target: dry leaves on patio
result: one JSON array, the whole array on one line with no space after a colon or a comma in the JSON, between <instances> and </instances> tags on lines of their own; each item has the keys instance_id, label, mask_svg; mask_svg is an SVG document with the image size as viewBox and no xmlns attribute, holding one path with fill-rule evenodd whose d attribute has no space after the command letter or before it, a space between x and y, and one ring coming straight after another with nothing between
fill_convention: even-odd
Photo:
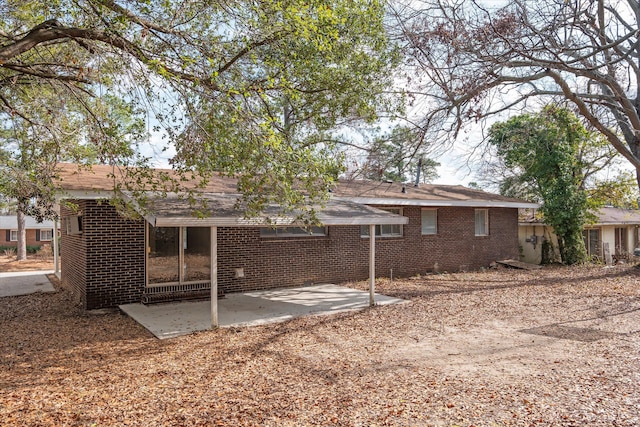
<instances>
[{"instance_id":1,"label":"dry leaves on patio","mask_svg":"<svg viewBox=\"0 0 640 427\"><path fill-rule=\"evenodd\" d=\"M76 307L69 291L1 299L0 313L0 425L59 426L197 426L513 426L546 425L639 426L640 388L640 271L631 265L612 268L548 268L533 272L502 269L487 272L432 275L378 284L378 292L407 299L412 304L381 307L329 316L308 317L270 326L210 331L164 341L158 341L133 321L120 313L89 314ZM351 285L366 288L366 282Z\"/></svg>"}]
</instances>

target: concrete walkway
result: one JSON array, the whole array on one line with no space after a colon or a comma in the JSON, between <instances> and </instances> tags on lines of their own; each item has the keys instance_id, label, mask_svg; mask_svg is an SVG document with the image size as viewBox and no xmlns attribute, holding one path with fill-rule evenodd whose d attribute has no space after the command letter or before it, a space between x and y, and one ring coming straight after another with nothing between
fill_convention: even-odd
<instances>
[{"instance_id":1,"label":"concrete walkway","mask_svg":"<svg viewBox=\"0 0 640 427\"><path fill-rule=\"evenodd\" d=\"M220 327L236 327L258 325L285 321L297 317L307 315L322 315L366 308L369 304L369 292L329 284L304 287L229 294L218 301L219 321ZM186 301L182 302L149 305L137 304L123 305L119 308L159 338L166 339L199 331L211 329L210 301ZM406 302L405 300L376 294L375 299L377 305L397 304Z\"/></svg>"},{"instance_id":2,"label":"concrete walkway","mask_svg":"<svg viewBox=\"0 0 640 427\"><path fill-rule=\"evenodd\" d=\"M52 269L45 271L8 272L0 272L0 297L25 295L40 292L55 292L55 289L49 280L46 275L54 272Z\"/></svg>"}]
</instances>

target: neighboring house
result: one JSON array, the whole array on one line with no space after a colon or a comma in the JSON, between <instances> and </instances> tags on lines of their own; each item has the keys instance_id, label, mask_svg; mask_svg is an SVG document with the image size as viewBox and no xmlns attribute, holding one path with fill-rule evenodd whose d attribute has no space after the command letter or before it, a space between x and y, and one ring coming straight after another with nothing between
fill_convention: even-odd
<instances>
[{"instance_id":1,"label":"neighboring house","mask_svg":"<svg viewBox=\"0 0 640 427\"><path fill-rule=\"evenodd\" d=\"M45 244L50 244L53 240L54 222L48 220L38 223L34 217L26 217L26 246L37 246L41 247ZM18 228L16 215L10 216L0 216L0 247L16 247L18 239Z\"/></svg>"},{"instance_id":2,"label":"neighboring house","mask_svg":"<svg viewBox=\"0 0 640 427\"><path fill-rule=\"evenodd\" d=\"M269 227L262 218L247 220L234 206L237 195L235 179L217 178L201 196L208 201L208 216L195 217L188 203L172 194L152 199L150 209L141 213L143 219L131 219L120 216L114 207L104 202L119 174L117 170L106 166L94 166L91 171L78 171L73 165L62 165L61 185L77 209L61 208L61 280L72 289L86 309L93 309L143 301L158 301L184 297L207 296L210 288L223 293L296 286L314 283L337 283L366 279L373 269L376 277L407 276L429 272L470 270L488 266L495 261L518 256L518 209L538 207L531 203L458 186L422 185L418 186L364 181L346 181L333 188L330 200L318 215L322 225L306 231L290 218L279 218L278 228ZM375 238L371 249L369 235L372 231Z\"/></svg>"},{"instance_id":3,"label":"neighboring house","mask_svg":"<svg viewBox=\"0 0 640 427\"><path fill-rule=\"evenodd\" d=\"M583 229L583 235L587 252L591 259L604 262L614 262L622 260L627 260L634 255L634 249L640 247L640 210L630 210L608 207L600 209L596 215L597 219L595 223L589 224ZM521 250L521 260L528 263L540 264L542 260L542 244L545 240L551 243L552 255L559 260L557 238L553 231L552 227L546 225L531 215L527 215L519 222L519 242ZM608 252L610 259L606 258Z\"/></svg>"}]
</instances>

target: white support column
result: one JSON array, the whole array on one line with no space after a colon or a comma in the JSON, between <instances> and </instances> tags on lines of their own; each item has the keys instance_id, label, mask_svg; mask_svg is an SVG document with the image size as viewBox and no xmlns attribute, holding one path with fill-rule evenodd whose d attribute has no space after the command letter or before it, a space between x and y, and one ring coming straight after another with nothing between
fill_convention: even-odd
<instances>
[{"instance_id":1,"label":"white support column","mask_svg":"<svg viewBox=\"0 0 640 427\"><path fill-rule=\"evenodd\" d=\"M369 273L370 278L369 295L369 302L370 306L375 306L375 300L374 296L375 292L375 225L369 225L370 250Z\"/></svg>"},{"instance_id":2,"label":"white support column","mask_svg":"<svg viewBox=\"0 0 640 427\"><path fill-rule=\"evenodd\" d=\"M58 277L60 272L59 265L59 257L58 248L59 244L58 231L59 227L58 226L58 220L56 219L52 222L54 223L53 236L53 245L52 250L53 248L54 266L54 272Z\"/></svg>"},{"instance_id":3,"label":"white support column","mask_svg":"<svg viewBox=\"0 0 640 427\"><path fill-rule=\"evenodd\" d=\"M218 328L219 324L218 319L218 285L217 262L217 226L211 226L211 242L210 246L211 254L211 265L210 269L211 273L210 277L211 281L211 319L212 329Z\"/></svg>"}]
</instances>

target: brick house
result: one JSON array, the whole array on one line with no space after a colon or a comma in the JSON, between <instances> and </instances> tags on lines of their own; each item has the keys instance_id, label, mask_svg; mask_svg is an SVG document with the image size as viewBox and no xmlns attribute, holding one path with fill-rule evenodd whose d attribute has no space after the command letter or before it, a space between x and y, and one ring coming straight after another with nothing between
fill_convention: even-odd
<instances>
[{"instance_id":1,"label":"brick house","mask_svg":"<svg viewBox=\"0 0 640 427\"><path fill-rule=\"evenodd\" d=\"M25 217L26 246L40 247L46 244L51 244L54 238L53 234L54 226L53 221L45 221L38 223L34 217ZM17 247L18 233L17 219L16 215L0 216L0 247Z\"/></svg>"},{"instance_id":2,"label":"brick house","mask_svg":"<svg viewBox=\"0 0 640 427\"><path fill-rule=\"evenodd\" d=\"M142 212L143 219L129 219L119 215L115 208L102 199L109 196L107 184L113 185L112 168L95 165L91 171L73 172L67 165L61 174L61 184L76 210L61 207L61 277L87 309L110 307L133 302L158 301L176 298L206 296L215 284L218 294L294 286L316 283L338 283L372 277L407 276L435 271L459 271L487 266L494 261L518 256L518 208L536 207L531 203L457 186L422 185L418 187L366 181L344 181L333 190L330 201L318 216L323 225L307 231L285 217L276 229L259 220L246 220L235 208L235 180L220 177L201 197L208 200L209 212L205 218L195 217L188 203L174 195L153 199L150 210Z\"/></svg>"}]
</instances>

